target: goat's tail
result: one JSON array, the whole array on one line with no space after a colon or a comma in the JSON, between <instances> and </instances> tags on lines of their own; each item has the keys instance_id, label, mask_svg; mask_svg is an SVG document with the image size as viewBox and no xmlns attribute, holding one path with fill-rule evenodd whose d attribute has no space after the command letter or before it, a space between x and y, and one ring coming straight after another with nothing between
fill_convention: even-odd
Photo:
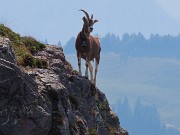
<instances>
[{"instance_id":1,"label":"goat's tail","mask_svg":"<svg viewBox=\"0 0 180 135\"><path fill-rule=\"evenodd\" d=\"M101 51L101 46L99 50L99 56Z\"/></svg>"}]
</instances>

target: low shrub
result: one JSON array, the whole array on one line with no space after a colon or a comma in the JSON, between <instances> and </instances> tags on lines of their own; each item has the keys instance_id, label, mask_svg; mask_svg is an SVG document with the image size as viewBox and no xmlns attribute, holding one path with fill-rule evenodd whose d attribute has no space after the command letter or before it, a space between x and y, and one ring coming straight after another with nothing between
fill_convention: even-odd
<instances>
[{"instance_id":1,"label":"low shrub","mask_svg":"<svg viewBox=\"0 0 180 135\"><path fill-rule=\"evenodd\" d=\"M29 36L30 37L24 36L26 37L22 37L22 40L25 46L28 47L31 52L32 53L38 52L37 51L42 49L46 47L45 46L43 43L41 43L34 38Z\"/></svg>"}]
</instances>

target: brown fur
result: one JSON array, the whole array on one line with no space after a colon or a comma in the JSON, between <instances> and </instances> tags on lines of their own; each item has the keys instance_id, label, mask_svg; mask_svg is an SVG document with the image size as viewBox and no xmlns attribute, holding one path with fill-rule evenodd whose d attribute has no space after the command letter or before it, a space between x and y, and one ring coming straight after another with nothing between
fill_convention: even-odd
<instances>
[{"instance_id":1,"label":"brown fur","mask_svg":"<svg viewBox=\"0 0 180 135\"><path fill-rule=\"evenodd\" d=\"M85 76L88 77L88 67L90 68L91 76L91 81L93 81L92 77L93 75L92 70L88 64L89 64L89 62L95 59L96 63L95 75L94 79L94 83L96 83L96 78L97 70L100 60L100 53L101 51L100 42L99 38L95 37L91 35L90 36L90 32L92 32L94 23L98 22L98 20L93 20L93 14L90 19L89 16L87 12L83 10L79 10L82 11L85 13L86 17L83 17L84 24L81 32L79 32L78 36L77 36L75 45L77 53L79 69L79 73L81 76L81 60L79 59L84 58L82 59L86 60L86 71Z\"/></svg>"},{"instance_id":2,"label":"brown fur","mask_svg":"<svg viewBox=\"0 0 180 135\"><path fill-rule=\"evenodd\" d=\"M94 57L97 61L99 65L100 57L100 50L101 52L100 42L99 38L89 35L87 38L87 46L83 48L82 46L82 42L83 42L81 38L80 37L80 33L79 33L76 40L76 45L75 43L77 54L77 58L80 54L82 59L83 58L85 61L86 59L86 55L88 55L90 61L94 60Z\"/></svg>"}]
</instances>

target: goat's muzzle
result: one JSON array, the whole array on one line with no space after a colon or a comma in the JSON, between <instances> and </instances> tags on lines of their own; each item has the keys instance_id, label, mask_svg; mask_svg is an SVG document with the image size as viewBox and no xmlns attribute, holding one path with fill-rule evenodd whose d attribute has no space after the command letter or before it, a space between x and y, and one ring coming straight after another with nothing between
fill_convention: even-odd
<instances>
[{"instance_id":1,"label":"goat's muzzle","mask_svg":"<svg viewBox=\"0 0 180 135\"><path fill-rule=\"evenodd\" d=\"M92 32L93 30L93 26L89 26L88 30L90 31L88 32Z\"/></svg>"}]
</instances>

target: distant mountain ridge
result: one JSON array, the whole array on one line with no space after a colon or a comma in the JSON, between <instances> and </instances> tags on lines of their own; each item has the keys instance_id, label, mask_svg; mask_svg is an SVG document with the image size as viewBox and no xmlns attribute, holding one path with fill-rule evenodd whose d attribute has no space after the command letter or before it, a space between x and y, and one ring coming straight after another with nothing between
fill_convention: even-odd
<instances>
[{"instance_id":1,"label":"distant mountain ridge","mask_svg":"<svg viewBox=\"0 0 180 135\"><path fill-rule=\"evenodd\" d=\"M143 34L140 33L136 34L131 34L125 33L120 40L120 37L115 35L116 34L108 34L100 39L101 43L102 52L105 53L111 53L111 52L120 54L124 56L147 57L173 57L179 59L180 57L180 52L179 54L180 46L180 34L176 36L168 35L161 36L157 34L151 34L150 38L148 39L145 38ZM65 54L74 54L75 52L75 46L74 48L75 43L75 39L73 36L67 43L64 47Z\"/></svg>"},{"instance_id":2,"label":"distant mountain ridge","mask_svg":"<svg viewBox=\"0 0 180 135\"><path fill-rule=\"evenodd\" d=\"M122 124L129 132L129 134L136 135L179 135L180 133L180 131L173 126L174 125L169 125L162 123L161 122L160 118L159 113L156 107L152 105L151 106L142 104L140 99L137 99L136 101L133 109L130 107L129 102L127 97L126 96L122 102L122 99L120 103L120 100L115 107L114 105L114 107L117 112L117 113L121 119ZM152 128L149 128L150 127Z\"/></svg>"}]
</instances>

